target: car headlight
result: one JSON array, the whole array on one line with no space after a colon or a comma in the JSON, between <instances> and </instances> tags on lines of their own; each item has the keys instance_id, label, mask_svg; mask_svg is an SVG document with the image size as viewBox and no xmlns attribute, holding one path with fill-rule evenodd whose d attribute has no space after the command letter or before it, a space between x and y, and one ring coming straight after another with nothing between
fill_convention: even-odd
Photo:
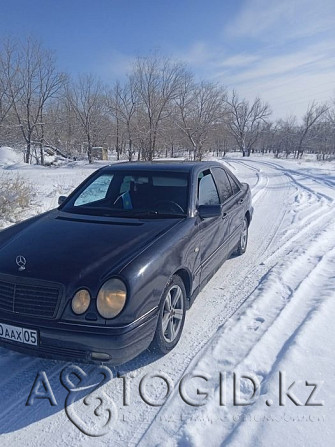
<instances>
[{"instance_id":1,"label":"car headlight","mask_svg":"<svg viewBox=\"0 0 335 447\"><path fill-rule=\"evenodd\" d=\"M85 313L88 308L90 304L91 298L90 294L87 289L82 289L78 291L77 291L72 300L72 309L75 314L79 315Z\"/></svg>"},{"instance_id":2,"label":"car headlight","mask_svg":"<svg viewBox=\"0 0 335 447\"><path fill-rule=\"evenodd\" d=\"M99 291L97 299L97 308L100 315L104 318L108 319L113 318L121 312L124 307L126 300L127 292L125 284L120 279L114 278L105 282Z\"/></svg>"}]
</instances>

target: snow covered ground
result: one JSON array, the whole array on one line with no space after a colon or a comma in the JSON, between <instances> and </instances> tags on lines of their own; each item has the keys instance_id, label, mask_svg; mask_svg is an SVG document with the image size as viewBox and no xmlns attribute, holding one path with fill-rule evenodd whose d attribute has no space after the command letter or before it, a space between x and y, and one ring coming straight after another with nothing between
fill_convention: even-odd
<instances>
[{"instance_id":1,"label":"snow covered ground","mask_svg":"<svg viewBox=\"0 0 335 447\"><path fill-rule=\"evenodd\" d=\"M167 356L159 358L147 351L127 364L109 370L112 377L90 394L96 384L101 380L99 367L78 364L82 378L71 376L77 389L69 392L60 381L76 367L69 363L32 358L0 348L0 446L84 446L88 445L125 446L194 446L243 446L332 445L335 433L335 382L335 327L332 320L335 310L335 163L321 163L254 156L247 159L229 157L222 160L242 181L246 181L251 185L255 212L250 229L248 250L242 257L233 257L226 262L200 294L187 315L183 335L177 347ZM99 164L91 166L75 162L67 167L45 168L6 163L2 166L6 174L23 176L33 184L36 192L32 208L23 217L55 207L59 195L67 194ZM55 400L37 399L26 404L36 376L43 371ZM82 399L89 394L86 405ZM39 391L46 394L41 384Z\"/></svg>"}]
</instances>

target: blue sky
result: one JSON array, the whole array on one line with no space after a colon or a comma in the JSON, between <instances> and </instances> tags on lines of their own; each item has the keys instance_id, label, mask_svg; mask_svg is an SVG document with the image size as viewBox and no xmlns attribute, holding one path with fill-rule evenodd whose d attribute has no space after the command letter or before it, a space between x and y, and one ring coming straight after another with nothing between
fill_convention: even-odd
<instances>
[{"instance_id":1,"label":"blue sky","mask_svg":"<svg viewBox=\"0 0 335 447\"><path fill-rule=\"evenodd\" d=\"M126 75L136 55L145 55L155 50L175 59L186 62L198 78L221 82L230 89L235 88L241 96L251 99L258 95L271 104L275 118L284 117L295 114L301 117L311 100L325 101L335 97L335 0L329 0L208 0L54 0L0 0L0 38L8 35L25 38L28 34L41 40L45 46L56 51L59 67L75 75L84 72L95 73L105 81L112 81Z\"/></svg>"}]
</instances>

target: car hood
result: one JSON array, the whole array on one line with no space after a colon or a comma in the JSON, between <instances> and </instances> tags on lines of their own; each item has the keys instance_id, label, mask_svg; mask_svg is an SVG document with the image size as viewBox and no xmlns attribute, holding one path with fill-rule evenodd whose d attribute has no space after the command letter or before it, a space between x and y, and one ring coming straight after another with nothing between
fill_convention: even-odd
<instances>
[{"instance_id":1,"label":"car hood","mask_svg":"<svg viewBox=\"0 0 335 447\"><path fill-rule=\"evenodd\" d=\"M99 282L110 273L115 273L124 265L129 262L146 247L168 231L180 221L180 219L129 219L74 215L55 210L37 219L33 219L24 226L24 222L1 232L0 245L0 273L15 275L24 278L32 278L48 280L68 285L77 283L83 285L87 282ZM26 261L25 269L20 271L16 261L18 256L23 256Z\"/></svg>"}]
</instances>

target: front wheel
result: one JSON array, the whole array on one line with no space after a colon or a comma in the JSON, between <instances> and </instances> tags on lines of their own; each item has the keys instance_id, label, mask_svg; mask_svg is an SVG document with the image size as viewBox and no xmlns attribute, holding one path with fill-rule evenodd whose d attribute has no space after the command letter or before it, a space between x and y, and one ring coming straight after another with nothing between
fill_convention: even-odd
<instances>
[{"instance_id":1,"label":"front wheel","mask_svg":"<svg viewBox=\"0 0 335 447\"><path fill-rule=\"evenodd\" d=\"M242 255L246 251L248 239L248 222L246 216L243 221L242 228L242 229L239 242L237 248L236 252L238 255Z\"/></svg>"},{"instance_id":2,"label":"front wheel","mask_svg":"<svg viewBox=\"0 0 335 447\"><path fill-rule=\"evenodd\" d=\"M176 275L174 275L166 286L161 302L157 327L151 347L157 352L162 354L166 354L176 346L180 338L184 324L186 311L186 292L184 284L180 277Z\"/></svg>"}]
</instances>

